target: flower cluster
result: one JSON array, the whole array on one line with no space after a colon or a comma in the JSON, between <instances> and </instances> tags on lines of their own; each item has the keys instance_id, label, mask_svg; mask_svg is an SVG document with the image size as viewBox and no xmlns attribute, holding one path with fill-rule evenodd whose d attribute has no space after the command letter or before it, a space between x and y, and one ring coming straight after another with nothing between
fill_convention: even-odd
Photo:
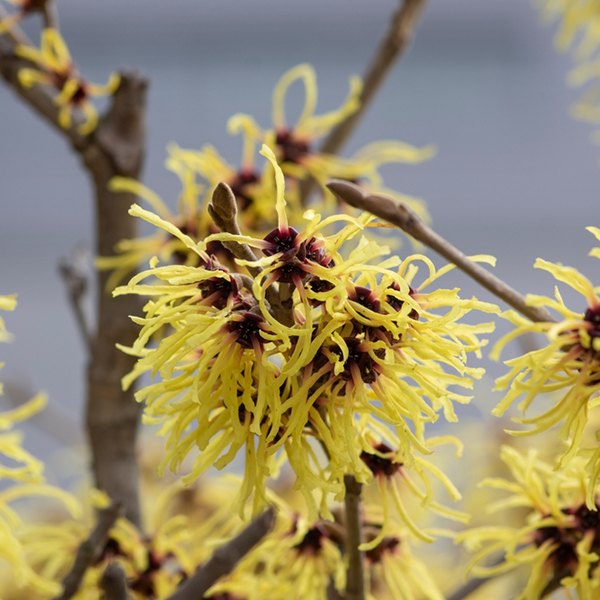
<instances>
[{"instance_id":1,"label":"flower cluster","mask_svg":"<svg viewBox=\"0 0 600 600\"><path fill-rule=\"evenodd\" d=\"M96 128L98 121L98 114L90 98L96 96L112 95L119 86L120 80L119 75L112 73L107 84L102 86L89 83L78 74L66 44L58 31L48 27L42 31L40 48L22 45L18 46L14 51L18 56L31 62L33 67L20 69L18 75L21 86L28 88L38 84L49 85L60 91L53 101L60 107L58 118L59 125L67 130L71 127L73 110L78 109L83 115L86 121L78 127L78 132L82 135L88 135Z\"/></svg>"},{"instance_id":2,"label":"flower cluster","mask_svg":"<svg viewBox=\"0 0 600 600\"><path fill-rule=\"evenodd\" d=\"M456 290L423 291L448 268L436 272L430 261L422 256L380 259L389 250L358 236L373 218L344 216L324 218L308 210L306 227L300 232L288 225L284 195L284 177L273 152L265 145L262 151L271 163L276 178L278 227L262 238L225 233L211 235L199 244L160 217L134 206L130 211L173 235L198 256L199 266L157 266L157 260L115 294L132 293L150 296L138 340L126 351L140 357L125 386L145 372L162 377L137 393L137 400L146 400L145 420L162 423L161 433L168 436L165 464L175 469L194 447L201 451L186 482L193 480L213 464L220 470L245 448L245 477L239 501L240 511L254 489L255 512L264 504L265 478L276 477L282 461L288 459L311 509L310 520L317 517L312 491L322 492L321 514L328 515L327 496L343 497L343 474L352 473L361 481L370 481L376 473L363 453L373 454L383 421L396 434L390 438L404 469L415 468L415 450L426 455L432 452L424 436L424 424L435 421L441 411L449 421L455 420L454 402L465 403L470 399L456 391L456 385L469 388L484 370L466 366L467 352L478 353L484 342L477 336L492 330L492 324L467 325L458 321L472 309L497 313L497 307L471 299L460 299ZM215 240L259 249L264 257L251 261L236 260L239 266L246 266L255 278L232 273L205 251ZM153 334L168 325L171 332L155 348L151 343ZM417 286L414 282L420 260L429 269L428 277ZM326 236L322 231L328 226L338 226L338 231ZM341 248L358 237L356 246L350 251ZM152 275L157 281L141 284Z\"/></svg>"},{"instance_id":3,"label":"flower cluster","mask_svg":"<svg viewBox=\"0 0 600 600\"><path fill-rule=\"evenodd\" d=\"M507 572L521 565L527 565L531 572L525 588L516 600L538 600L559 587L576 590L579 600L592 600L598 597L600 586L600 571L597 567L600 559L600 520L597 502L597 487L593 509L587 505L585 490L589 483L584 460L576 458L558 470L548 463L539 459L535 450L530 450L525 456L509 446L502 446L501 457L510 470L513 480L487 478L482 484L509 492L509 496L488 506L488 512L495 512L501 509L523 507L529 511L524 527L490 526L473 529L457 536L457 541L464 541L472 550L478 550L467 569L477 576L486 577ZM478 566L481 561L501 550L505 553L504 560L494 566Z\"/></svg>"},{"instance_id":4,"label":"flower cluster","mask_svg":"<svg viewBox=\"0 0 600 600\"><path fill-rule=\"evenodd\" d=\"M529 305L549 307L557 311L563 319L558 322L544 322L532 323L512 311L504 314L517 328L502 338L493 348L492 357L496 359L509 340L528 332L545 333L549 341L547 346L506 361L511 371L496 381L496 389L508 389L506 396L492 412L499 416L518 398L524 396L519 409L526 411L539 393L561 394L555 405L539 415L514 419L532 428L525 431L512 431L512 435L530 435L544 431L563 422L560 436L568 442L568 448L561 460L563 465L579 450L590 411L596 404L595 396L600 389L600 301L598 295L600 288L596 287L583 275L573 268L538 259L535 266L549 272L559 281L568 285L583 296L588 306L582 311L572 311L565 304L557 287L554 299L541 296L528 295L527 300ZM592 476L588 499L590 507L594 506L593 495L596 481L600 475L600 449L594 448L590 461ZM588 227L589 231L600 241L600 228ZM590 254L600 259L600 249L593 249Z\"/></svg>"},{"instance_id":5,"label":"flower cluster","mask_svg":"<svg viewBox=\"0 0 600 600\"><path fill-rule=\"evenodd\" d=\"M383 164L394 162L416 164L433 156L433 147L418 149L402 142L382 141L366 146L348 160L321 153L314 147L314 142L357 109L361 85L358 79L352 79L351 90L347 100L338 110L322 115L314 115L317 97L316 78L313 68L303 63L285 73L276 86L273 98L273 130L262 131L250 115L236 114L230 118L227 125L229 133L242 136L242 156L240 168L230 165L212 145L206 145L199 150L183 149L173 144L168 147L167 168L176 173L181 181L182 190L176 211L171 211L156 194L135 180L118 177L110 181L112 191L125 191L137 194L164 220L170 222L197 243L217 231L208 214L206 207L217 184L226 182L236 198L240 225L246 234L262 238L278 224L273 210L276 194L272 169L268 163L260 170L256 164L256 145L265 142L273 151L286 178L287 215L294 228L302 226L305 200L302 196L302 183L310 176L322 184L331 177L343 178L358 182L371 191L389 193L407 204L425 220L429 219L423 201L387 190L378 169ZM128 274L155 255L163 261L196 266L198 262L197 254L183 245L178 238L165 231L160 231L151 237L120 242L115 249L116 255L97 258L99 269L114 270L106 286L112 289ZM304 83L306 99L301 116L294 126L287 126L284 107L289 86L299 80ZM224 248L220 240L213 239L207 249L209 255L213 254L231 271L240 271L231 254ZM329 213L340 209L330 191L322 185L321 189L326 201L324 207Z\"/></svg>"}]
</instances>

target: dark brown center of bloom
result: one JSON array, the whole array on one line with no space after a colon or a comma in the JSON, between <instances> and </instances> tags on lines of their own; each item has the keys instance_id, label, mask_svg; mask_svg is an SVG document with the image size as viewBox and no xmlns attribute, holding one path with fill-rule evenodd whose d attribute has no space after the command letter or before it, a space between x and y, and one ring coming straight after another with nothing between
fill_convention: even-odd
<instances>
[{"instance_id":1,"label":"dark brown center of bloom","mask_svg":"<svg viewBox=\"0 0 600 600\"><path fill-rule=\"evenodd\" d=\"M281 130L277 133L276 140L276 144L281 154L281 162L300 163L304 157L310 153L310 147L307 141L296 138L290 130Z\"/></svg>"},{"instance_id":2,"label":"dark brown center of bloom","mask_svg":"<svg viewBox=\"0 0 600 600\"><path fill-rule=\"evenodd\" d=\"M386 294L386 300L395 310L400 311L405 303L405 302L394 295ZM413 308L409 313L408 317L415 320L419 320L419 315L418 311ZM400 286L395 282L388 288L400 292ZM416 292L416 290L409 286L409 295L413 297Z\"/></svg>"},{"instance_id":3,"label":"dark brown center of bloom","mask_svg":"<svg viewBox=\"0 0 600 600\"><path fill-rule=\"evenodd\" d=\"M329 537L329 535L325 529L318 523L306 532L306 533L303 539L296 545L293 547L300 553L305 552L317 553L322 547L324 539Z\"/></svg>"},{"instance_id":4,"label":"dark brown center of bloom","mask_svg":"<svg viewBox=\"0 0 600 600\"><path fill-rule=\"evenodd\" d=\"M224 309L227 305L228 301L231 297L235 298L239 292L238 287L234 279L229 280L223 277L211 277L210 279L200 282L198 286L200 288L202 297L205 300L210 299L210 304L218 309Z\"/></svg>"},{"instance_id":5,"label":"dark brown center of bloom","mask_svg":"<svg viewBox=\"0 0 600 600\"><path fill-rule=\"evenodd\" d=\"M386 458L378 454L374 454L363 451L360 456L361 459L367 466L375 476L384 476L389 478L396 474L401 468L403 463L394 461L394 458ZM381 443L373 447L376 451L382 454L394 454L393 450L385 444Z\"/></svg>"},{"instance_id":6,"label":"dark brown center of bloom","mask_svg":"<svg viewBox=\"0 0 600 600\"><path fill-rule=\"evenodd\" d=\"M590 324L591 322L591 326L588 332L593 341L595 339L600 337L600 307L591 307L587 309L583 319Z\"/></svg>"},{"instance_id":7,"label":"dark brown center of bloom","mask_svg":"<svg viewBox=\"0 0 600 600\"><path fill-rule=\"evenodd\" d=\"M377 380L377 364L373 359L366 348L363 341L352 337L344 338L348 351L348 357L344 364L344 369L340 374L341 378L349 381L353 379L353 375L352 371L357 368L363 382L369 384ZM342 350L338 347L331 349L337 356L343 357ZM385 352L383 348L374 350L376 355L382 358Z\"/></svg>"},{"instance_id":8,"label":"dark brown center of bloom","mask_svg":"<svg viewBox=\"0 0 600 600\"><path fill-rule=\"evenodd\" d=\"M312 262L330 268L334 263L324 250L321 242L313 237L309 240L302 241L298 239L298 232L292 227L286 228L277 228L269 233L264 239L269 245L261 251L267 256L272 256L276 254L281 254L280 260L284 263L274 271L279 282L286 283L302 280L306 277L306 267Z\"/></svg>"},{"instance_id":9,"label":"dark brown center of bloom","mask_svg":"<svg viewBox=\"0 0 600 600\"><path fill-rule=\"evenodd\" d=\"M586 534L593 530L594 536L590 550L596 552L600 549L600 516L597 510L591 510L584 503L580 506L562 509L562 513L573 516L573 525L558 527L554 526L537 529L533 540L537 548L547 541L556 547L548 557L548 561L553 563L555 575L564 576L568 574L574 574L577 568L578 558L576 547Z\"/></svg>"},{"instance_id":10,"label":"dark brown center of bloom","mask_svg":"<svg viewBox=\"0 0 600 600\"><path fill-rule=\"evenodd\" d=\"M260 325L265 321L262 316L249 312L243 312L240 319L230 321L228 325L229 331L236 335L236 342L245 348L252 349L255 343L262 345L263 341L260 335Z\"/></svg>"},{"instance_id":11,"label":"dark brown center of bloom","mask_svg":"<svg viewBox=\"0 0 600 600\"><path fill-rule=\"evenodd\" d=\"M380 312L380 302L375 295L370 289L365 287L355 286L351 291L349 295L350 300L354 301L371 311L376 312Z\"/></svg>"},{"instance_id":12,"label":"dark brown center of bloom","mask_svg":"<svg viewBox=\"0 0 600 600\"><path fill-rule=\"evenodd\" d=\"M387 536L374 548L370 550L366 551L366 556L369 561L373 564L380 562L385 553L390 553L394 551L394 549L400 545L400 541L399 538L391 536Z\"/></svg>"}]
</instances>

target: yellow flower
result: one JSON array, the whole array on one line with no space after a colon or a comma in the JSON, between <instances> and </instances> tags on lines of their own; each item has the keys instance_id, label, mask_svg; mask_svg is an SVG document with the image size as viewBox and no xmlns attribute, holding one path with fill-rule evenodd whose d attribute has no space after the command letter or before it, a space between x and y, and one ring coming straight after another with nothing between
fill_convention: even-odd
<instances>
[{"instance_id":1,"label":"yellow flower","mask_svg":"<svg viewBox=\"0 0 600 600\"><path fill-rule=\"evenodd\" d=\"M137 341L125 351L140 357L135 369L123 382L126 386L144 372L162 378L136 393L137 400L146 400L146 421L163 423L161 433L168 436L165 463L175 470L194 446L202 452L186 481L191 481L212 465L223 469L243 447L248 460L238 506L239 510L254 491L254 513L265 503L265 478L278 476L280 464L287 457L310 507L309 518L315 520L317 512L312 493L321 492L320 512L328 516L327 495L343 498L343 474L353 473L364 483L374 476L361 457L361 451L372 452L372 435L380 419L396 432L399 450L409 469L414 463L413 452L432 453L424 438L424 424L435 421L441 411L449 421L456 420L453 403L470 401L449 386L471 387L473 378L481 377L483 370L465 365L468 352L479 353L484 343L478 335L493 330L493 324L467 325L458 321L472 309L498 313L497 306L460 298L456 290L423 291L425 287L451 268L436 270L425 256L380 260L389 250L362 238L344 259L341 246L360 235L373 217L335 216L323 220L311 210L306 213L307 224L301 233L289 226L284 195L284 177L272 151L265 145L262 150L275 171L278 226L262 239L225 233L213 234L198 244L165 220L134 205L130 211L171 234L199 256L200 266L155 266L157 261L114 294L133 293L150 296ZM233 241L262 250L263 257L252 262L237 260L237 264L259 274L254 278L231 273L208 257L204 251L214 242ZM416 288L410 287L418 271L416 261L423 261L430 273ZM154 347L148 344L154 333L168 324L173 332ZM330 225L338 226L338 232L327 236L322 231ZM156 278L154 283L141 284L148 277ZM327 456L314 444L320 442Z\"/></svg>"},{"instance_id":2,"label":"yellow flower","mask_svg":"<svg viewBox=\"0 0 600 600\"><path fill-rule=\"evenodd\" d=\"M109 190L117 192L127 192L135 194L142 199L164 220L174 225L182 232L196 240L202 239L211 233L212 223L200 198L204 190L203 186L197 183L195 173L182 161L171 156L166 160L166 166L178 176L182 189L178 199L176 211L172 212L157 194L136 180L119 176L113 177L109 183ZM111 291L128 275L153 256L159 256L160 261L198 265L198 255L187 248L178 238L166 231L160 230L151 236L121 241L115 246L115 256L96 257L96 266L101 270L113 270L107 281L106 288ZM223 255L224 247L215 247L208 249L214 254Z\"/></svg>"},{"instance_id":3,"label":"yellow flower","mask_svg":"<svg viewBox=\"0 0 600 600\"><path fill-rule=\"evenodd\" d=\"M56 595L60 590L60 585L33 570L26 559L26 553L17 535L23 523L18 514L10 504L21 499L39 496L46 498L56 498L62 501L72 515L77 515L80 507L69 494L55 487L43 484L43 463L33 456L22 447L23 437L21 432L10 431L16 423L28 418L43 409L47 402L47 396L42 393L17 408L0 413L0 453L3 463L8 459L7 464L0 464L0 482L4 483L0 496L0 559L9 564L17 586L27 586L46 595ZM16 305L16 296L0 296L0 309L13 310ZM0 317L0 334L5 334L4 323ZM3 335L0 341L7 341L8 337ZM7 486L8 482L18 482Z\"/></svg>"},{"instance_id":4,"label":"yellow flower","mask_svg":"<svg viewBox=\"0 0 600 600\"><path fill-rule=\"evenodd\" d=\"M75 108L79 109L85 118L85 122L77 130L82 135L88 135L96 128L98 121L98 114L89 97L110 95L114 93L120 84L120 77L116 74L111 74L108 83L103 86L92 84L80 77L77 72L66 44L58 31L48 27L41 32L41 45L39 49L29 46L19 46L14 50L17 55L32 62L35 68L21 68L18 74L20 83L24 87L31 87L36 84L50 85L58 89L60 93L55 97L54 101L60 108L58 119L60 126L66 129L70 129L72 122L72 113Z\"/></svg>"},{"instance_id":5,"label":"yellow flower","mask_svg":"<svg viewBox=\"0 0 600 600\"><path fill-rule=\"evenodd\" d=\"M600 522L597 504L590 510L586 503L585 490L589 483L584 460L576 458L565 466L557 469L550 464L538 459L534 449L524 456L507 445L501 448L501 457L510 470L514 481L497 478L488 478L481 484L509 492L510 496L488 506L487 511L492 513L505 508L525 507L531 512L521 528L496 526L481 527L460 534L456 539L466 543L471 550L478 551L467 568L476 576L485 577L504 573L526 564L531 572L525 588L516 600L537 600L559 587L576 590L579 600L595 600L600 590L600 571L598 567L600 544ZM505 553L503 561L493 567L477 566L481 561L501 550Z\"/></svg>"},{"instance_id":6,"label":"yellow flower","mask_svg":"<svg viewBox=\"0 0 600 600\"><path fill-rule=\"evenodd\" d=\"M382 182L377 170L379 166L389 162L418 163L431 157L434 151L431 146L421 149L397 141L380 141L365 147L349 160L330 154L319 153L315 148L315 142L326 134L358 109L362 85L360 78L351 76L348 96L340 108L322 115L316 115L317 93L316 75L312 66L308 64L301 64L286 72L276 85L273 94L272 129L262 130L250 116L240 114L234 115L230 121L230 128L236 129L243 126L245 132L271 147L283 172L289 179L289 195L294 210L299 200L299 181L311 176L319 183L326 200L326 206L330 212L336 205L336 200L325 186L326 181L332 178L348 179L353 181L365 179L369 188L378 188ZM285 105L289 88L297 81L303 82L305 96L304 106L296 123L291 126L286 117ZM419 205L423 212L423 205L415 199L408 198L411 204Z\"/></svg>"},{"instance_id":7,"label":"yellow flower","mask_svg":"<svg viewBox=\"0 0 600 600\"><path fill-rule=\"evenodd\" d=\"M560 436L569 442L568 448L561 460L562 465L577 452L588 420L588 413L597 403L594 398L600 388L600 302L598 295L600 288L594 287L589 280L575 269L538 259L534 266L547 271L559 281L568 285L582 295L587 303L586 311L575 312L566 307L559 291L555 288L555 299L539 296L529 295L526 300L530 306L545 306L556 310L563 319L557 323L553 322L532 323L511 310L503 314L517 327L496 343L491 354L492 358L497 359L505 345L512 339L526 332L545 333L549 341L548 346L507 361L510 371L496 381L496 389L508 389L507 394L492 413L500 417L515 399L525 395L519 407L524 413L539 393L559 393L563 397L553 406L538 416L515 418L515 421L532 427L526 431L510 431L512 435L530 435L544 431L564 421ZM592 489L600 472L600 455L597 451L589 462L593 472ZM589 226L588 230L600 240L600 230ZM597 248L589 254L600 258Z\"/></svg>"}]
</instances>

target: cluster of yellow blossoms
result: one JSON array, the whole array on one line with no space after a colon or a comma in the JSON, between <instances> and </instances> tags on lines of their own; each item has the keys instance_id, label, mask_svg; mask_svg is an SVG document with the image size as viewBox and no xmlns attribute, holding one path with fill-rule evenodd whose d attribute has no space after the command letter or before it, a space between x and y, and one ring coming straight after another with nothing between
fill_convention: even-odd
<instances>
[{"instance_id":1,"label":"cluster of yellow blossoms","mask_svg":"<svg viewBox=\"0 0 600 600\"><path fill-rule=\"evenodd\" d=\"M454 402L465 403L470 399L456 391L456 386L469 388L484 370L466 366L467 353L478 353L484 342L477 336L492 330L493 324L468 325L458 321L472 309L497 313L497 307L472 299L461 299L455 290L424 290L449 268L437 271L425 256L381 259L389 250L361 235L373 217L336 216L323 219L311 209L305 213L306 225L300 233L288 224L284 194L284 177L273 152L266 144L261 152L268 158L276 182L278 226L262 238L225 233L212 234L199 244L165 220L134 205L130 212L160 227L198 255L199 267L176 265L159 266L154 258L149 269L134 277L129 285L117 289L114 294L135 293L152 297L145 307L145 318L135 318L142 326L137 342L125 351L141 357L125 385L147 372L162 379L143 388L135 397L146 402L145 421L162 423L161 433L167 436L167 454L162 464L176 469L193 448L201 451L185 481L192 481L214 464L219 470L232 462L242 447L245 455L245 477L238 501L241 512L252 494L255 514L266 502L265 481L277 476L284 461L289 461L309 507L309 519L331 515L327 499L343 499L343 475L351 473L364 482L414 470L426 491L412 483L413 492L429 505L432 501L428 473L441 480L454 500L460 496L446 477L421 455L431 454L433 446L451 438L425 439L424 428L442 412L449 421L455 420ZM260 250L263 256L253 261L235 260L256 277L231 272L205 251L214 242L242 244ZM391 485L392 498L406 525L418 532ZM428 276L416 286L417 262L425 263ZM155 346L152 336L167 327L168 333ZM318 509L312 494L322 494ZM387 485L381 484L387 508ZM441 512L455 516L449 509L438 507ZM338 230L325 236L327 226Z\"/></svg>"},{"instance_id":2,"label":"cluster of yellow blossoms","mask_svg":"<svg viewBox=\"0 0 600 600\"><path fill-rule=\"evenodd\" d=\"M273 129L262 130L250 115L236 114L230 118L227 126L229 133L242 135L242 159L239 167L231 166L212 145L206 145L200 150L183 149L173 144L169 146L166 167L179 177L182 188L175 213L150 189L136 181L122 178L114 178L110 185L113 190L134 192L150 206L155 213L197 242L217 231L206 209L216 185L223 181L230 187L236 198L239 222L245 234L262 236L276 227L274 180L268 162L262 170L256 163L256 146L265 143L272 149L286 178L287 214L292 226L301 227L308 199L303 197L303 185L310 176L320 183L319 211L331 214L345 210L323 184L332 177L356 181L367 190L389 193L407 204L426 221L429 217L422 200L387 190L378 171L380 166L389 162L415 164L431 157L435 150L430 146L420 149L399 141L381 141L366 146L349 159L321 153L315 146L318 139L359 107L356 100L362 86L357 78L352 79L348 99L339 109L323 115L314 114L317 97L316 76L311 65L301 64L285 73L277 84L273 96ZM97 258L97 267L113 271L106 285L112 290L125 276L157 255L161 261L198 266L198 256L167 231L160 230L150 237L133 240L123 240L116 249L116 256ZM284 108L289 86L298 80L303 82L305 89L305 104L297 123L291 127L286 121ZM208 254L217 256L220 262L232 271L240 271L232 256L217 239L207 247Z\"/></svg>"}]
</instances>

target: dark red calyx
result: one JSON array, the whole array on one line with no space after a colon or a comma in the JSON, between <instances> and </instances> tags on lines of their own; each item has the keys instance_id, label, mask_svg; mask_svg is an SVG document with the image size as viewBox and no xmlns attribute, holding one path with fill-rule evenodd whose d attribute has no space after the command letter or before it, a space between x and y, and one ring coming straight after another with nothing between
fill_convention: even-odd
<instances>
[{"instance_id":1,"label":"dark red calyx","mask_svg":"<svg viewBox=\"0 0 600 600\"><path fill-rule=\"evenodd\" d=\"M377 454L369 453L365 451L361 452L360 458L367 466L375 476L384 476L389 478L396 474L401 468L403 463L399 462L395 462L393 455L394 451L385 444L381 443L373 447L374 449L381 454L391 454L393 458L386 458Z\"/></svg>"},{"instance_id":2,"label":"dark red calyx","mask_svg":"<svg viewBox=\"0 0 600 600\"><path fill-rule=\"evenodd\" d=\"M352 380L352 366L357 365L362 381L368 384L373 383L377 378L377 365L364 347L362 340L353 337L343 338L348 348L348 357L344 364L344 369L339 375L346 380ZM331 350L339 356L343 357L341 349L337 347Z\"/></svg>"},{"instance_id":3,"label":"dark red calyx","mask_svg":"<svg viewBox=\"0 0 600 600\"><path fill-rule=\"evenodd\" d=\"M329 535L325 528L321 524L317 523L307 531L304 537L294 548L299 552L310 552L315 553L319 551L322 547L324 539L329 537Z\"/></svg>"},{"instance_id":4,"label":"dark red calyx","mask_svg":"<svg viewBox=\"0 0 600 600\"><path fill-rule=\"evenodd\" d=\"M240 315L241 318L230 321L228 325L230 331L236 335L236 342L245 348L252 349L255 342L262 346L263 341L260 335L260 325L265 321L263 317L254 313L249 312L245 312Z\"/></svg>"},{"instance_id":5,"label":"dark red calyx","mask_svg":"<svg viewBox=\"0 0 600 600\"><path fill-rule=\"evenodd\" d=\"M399 538L391 536L386 536L376 547L370 550L366 551L366 556L369 561L373 564L380 562L382 558L386 552L393 552L396 547L400 545L400 541Z\"/></svg>"},{"instance_id":6,"label":"dark red calyx","mask_svg":"<svg viewBox=\"0 0 600 600\"><path fill-rule=\"evenodd\" d=\"M290 130L280 130L277 133L275 142L280 152L280 158L281 162L301 163L302 159L310 153L310 146L307 141L296 138Z\"/></svg>"},{"instance_id":7,"label":"dark red calyx","mask_svg":"<svg viewBox=\"0 0 600 600\"><path fill-rule=\"evenodd\" d=\"M356 286L349 292L349 299L374 312L380 312L380 301L370 289L365 287Z\"/></svg>"},{"instance_id":8,"label":"dark red calyx","mask_svg":"<svg viewBox=\"0 0 600 600\"><path fill-rule=\"evenodd\" d=\"M398 311L400 311L403 306L405 302L397 297L390 294L385 295L386 300L392 307ZM419 320L419 315L418 311L413 308L409 313L408 317L415 320ZM400 286L395 282L388 288L396 291L400 291ZM416 293L416 290L409 286L409 295L413 297Z\"/></svg>"}]
</instances>

